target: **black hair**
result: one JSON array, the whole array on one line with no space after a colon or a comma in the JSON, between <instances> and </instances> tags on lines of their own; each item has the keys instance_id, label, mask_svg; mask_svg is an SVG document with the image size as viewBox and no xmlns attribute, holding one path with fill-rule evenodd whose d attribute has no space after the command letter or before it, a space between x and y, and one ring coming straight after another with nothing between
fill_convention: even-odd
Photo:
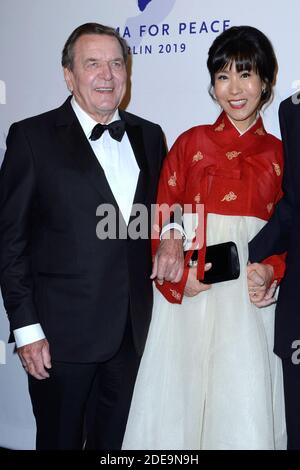
<instances>
[{"instance_id":1,"label":"black hair","mask_svg":"<svg viewBox=\"0 0 300 470\"><path fill-rule=\"evenodd\" d=\"M238 72L245 71L253 71L258 74L264 85L264 89L261 96L260 108L270 100L272 96L272 90L275 82L277 71L277 61L273 47L269 39L259 30L250 26L233 26L222 33L215 39L208 52L207 66L210 74L211 82L209 91L210 95L214 98L212 90L215 84L215 74L223 70L228 66L231 67L234 61Z\"/></svg>"},{"instance_id":2,"label":"black hair","mask_svg":"<svg viewBox=\"0 0 300 470\"><path fill-rule=\"evenodd\" d=\"M74 30L69 37L66 42L63 49L62 54L62 66L71 70L73 69L74 57L74 46L77 40L83 35L92 35L94 34L111 36L116 38L121 46L123 58L125 63L127 62L128 54L128 46L125 40L119 35L118 31L111 27L102 25L97 23L85 23Z\"/></svg>"}]
</instances>

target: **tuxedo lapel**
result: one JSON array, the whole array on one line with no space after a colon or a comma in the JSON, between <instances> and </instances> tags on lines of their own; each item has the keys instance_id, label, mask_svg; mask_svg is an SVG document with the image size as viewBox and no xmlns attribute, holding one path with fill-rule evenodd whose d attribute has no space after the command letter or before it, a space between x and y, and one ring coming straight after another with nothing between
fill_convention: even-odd
<instances>
[{"instance_id":1,"label":"tuxedo lapel","mask_svg":"<svg viewBox=\"0 0 300 470\"><path fill-rule=\"evenodd\" d=\"M104 172L88 141L68 99L60 109L57 124L57 131L60 139L65 149L64 155L67 155L70 166L76 166L88 179L91 184L95 189L107 202L112 204L117 207L117 203L110 188Z\"/></svg>"},{"instance_id":2,"label":"tuxedo lapel","mask_svg":"<svg viewBox=\"0 0 300 470\"><path fill-rule=\"evenodd\" d=\"M104 172L87 139L70 103L70 97L67 100L58 111L58 118L56 123L59 139L63 146L63 155L66 155L65 164L73 168L76 167L87 177L90 183L106 202L113 204L116 208L118 206L107 180ZM125 122L125 129L140 171L133 203L137 203L141 204L145 203L148 190L149 170L145 150L142 127L129 119L127 113L120 110L120 116Z\"/></svg>"},{"instance_id":3,"label":"tuxedo lapel","mask_svg":"<svg viewBox=\"0 0 300 470\"><path fill-rule=\"evenodd\" d=\"M124 119L126 124L125 129L138 165L140 170L139 176L136 189L133 204L140 203L140 204L144 203L146 198L148 187L149 175L149 171L148 164L145 152L145 148L142 129L141 126L132 124L127 121L125 112L120 111L120 114L123 120Z\"/></svg>"}]
</instances>

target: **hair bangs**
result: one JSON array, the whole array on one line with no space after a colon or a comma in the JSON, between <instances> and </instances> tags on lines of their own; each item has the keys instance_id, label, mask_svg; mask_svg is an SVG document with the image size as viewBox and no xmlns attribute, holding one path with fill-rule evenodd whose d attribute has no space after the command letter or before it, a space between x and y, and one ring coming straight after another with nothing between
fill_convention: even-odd
<instances>
[{"instance_id":1,"label":"hair bangs","mask_svg":"<svg viewBox=\"0 0 300 470\"><path fill-rule=\"evenodd\" d=\"M255 50L250 47L240 47L240 44L235 44L231 49L226 48L215 57L214 64L214 73L226 70L227 69L231 70L233 63L235 64L237 72L248 71L253 71L257 74L257 66L258 58Z\"/></svg>"}]
</instances>

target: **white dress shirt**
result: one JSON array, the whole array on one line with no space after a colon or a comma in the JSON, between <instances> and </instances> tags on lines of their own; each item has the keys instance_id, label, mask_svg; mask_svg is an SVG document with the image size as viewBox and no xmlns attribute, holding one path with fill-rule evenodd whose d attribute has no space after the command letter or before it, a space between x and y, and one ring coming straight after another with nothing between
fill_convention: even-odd
<instances>
[{"instance_id":1,"label":"white dress shirt","mask_svg":"<svg viewBox=\"0 0 300 470\"><path fill-rule=\"evenodd\" d=\"M126 223L128 224L130 216L140 170L137 163L130 143L126 132L121 142L112 139L108 131L104 131L101 137L95 141L91 141L89 138L94 127L98 123L93 119L81 108L73 97L71 101L71 104L85 134L104 172L109 185ZM13 331L17 348L25 345L45 338L41 325L39 323L16 329ZM110 122L120 119L118 110L117 109Z\"/></svg>"}]
</instances>

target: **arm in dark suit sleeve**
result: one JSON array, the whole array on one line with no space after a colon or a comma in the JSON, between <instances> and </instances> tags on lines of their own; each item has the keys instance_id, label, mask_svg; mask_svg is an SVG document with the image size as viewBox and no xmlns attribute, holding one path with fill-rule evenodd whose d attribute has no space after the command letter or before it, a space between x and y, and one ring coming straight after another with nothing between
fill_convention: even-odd
<instances>
[{"instance_id":1,"label":"arm in dark suit sleeve","mask_svg":"<svg viewBox=\"0 0 300 470\"><path fill-rule=\"evenodd\" d=\"M160 153L159 151L160 157L160 170L162 166L162 165L167 153L167 147L165 138L164 134L162 130L159 125L160 133Z\"/></svg>"},{"instance_id":2,"label":"arm in dark suit sleeve","mask_svg":"<svg viewBox=\"0 0 300 470\"><path fill-rule=\"evenodd\" d=\"M0 284L5 308L7 312L12 330L39 322L33 300L31 267L31 248L30 244L32 207L35 188L35 174L32 151L20 124L13 124L10 129L7 140L7 149L0 173Z\"/></svg>"},{"instance_id":3,"label":"arm in dark suit sleeve","mask_svg":"<svg viewBox=\"0 0 300 470\"><path fill-rule=\"evenodd\" d=\"M279 254L287 251L289 238L292 224L294 203L294 191L292 177L293 171L290 152L289 140L292 136L288 136L288 123L285 115L284 108L281 104L279 112L280 125L284 148L284 164L283 187L284 196L276 205L274 213L268 222L249 244L249 260L252 262L258 262L274 254Z\"/></svg>"}]
</instances>

